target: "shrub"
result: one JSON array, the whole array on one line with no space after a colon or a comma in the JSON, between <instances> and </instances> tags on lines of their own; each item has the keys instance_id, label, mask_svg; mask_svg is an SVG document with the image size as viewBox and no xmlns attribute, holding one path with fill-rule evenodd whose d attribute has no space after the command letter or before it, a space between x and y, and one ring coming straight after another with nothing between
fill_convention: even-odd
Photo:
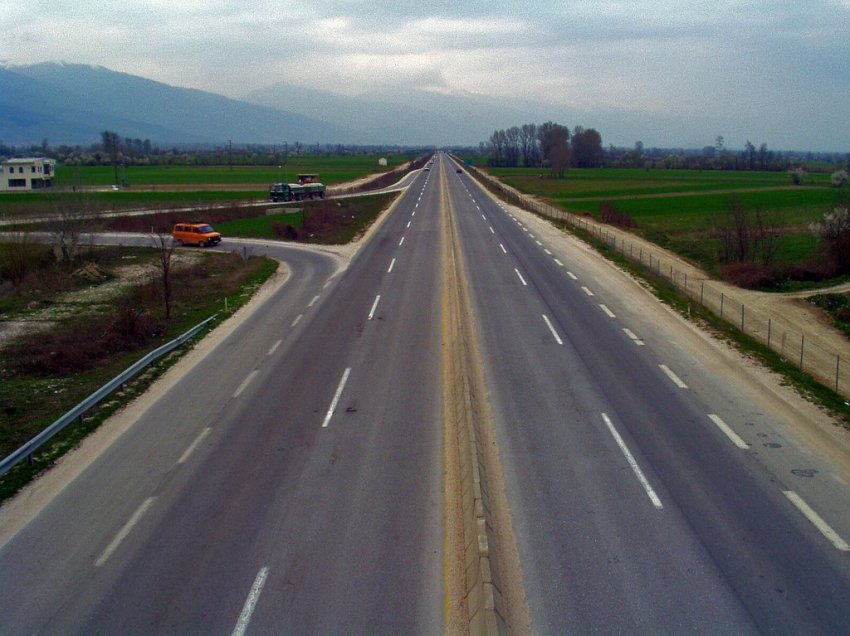
<instances>
[{"instance_id":1,"label":"shrub","mask_svg":"<svg viewBox=\"0 0 850 636\"><path fill-rule=\"evenodd\" d=\"M627 214L618 210L613 204L607 202L600 205L600 218L602 222L620 227L635 227L635 221Z\"/></svg>"},{"instance_id":2,"label":"shrub","mask_svg":"<svg viewBox=\"0 0 850 636\"><path fill-rule=\"evenodd\" d=\"M776 283L776 275L773 269L763 265L751 262L738 262L723 265L719 267L719 272L724 279L742 288L751 288L770 287Z\"/></svg>"}]
</instances>

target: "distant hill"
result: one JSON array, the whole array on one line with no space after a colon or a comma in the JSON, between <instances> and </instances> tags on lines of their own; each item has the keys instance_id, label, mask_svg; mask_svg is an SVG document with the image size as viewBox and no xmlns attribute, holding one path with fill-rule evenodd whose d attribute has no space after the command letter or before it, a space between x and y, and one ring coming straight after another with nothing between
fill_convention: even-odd
<instances>
[{"instance_id":1,"label":"distant hill","mask_svg":"<svg viewBox=\"0 0 850 636\"><path fill-rule=\"evenodd\" d=\"M353 127L363 131L368 138L388 143L418 145L475 145L489 138L494 129L514 126L547 118L546 107L538 104L525 104L516 99L508 100L462 92L442 93L423 90L406 90L402 93L375 93L362 97L349 97L330 92L295 86L283 81L247 94L244 98L248 102L298 113L310 113L319 118L343 127ZM548 113L548 118L557 117Z\"/></svg>"},{"instance_id":2,"label":"distant hill","mask_svg":"<svg viewBox=\"0 0 850 636\"><path fill-rule=\"evenodd\" d=\"M0 141L13 144L36 143L46 138L52 143L91 143L99 140L101 130L113 130L123 137L147 139L161 143L221 143L230 140L236 143L275 143L300 141L304 143L363 143L368 140L364 134L350 128L266 106L246 103L208 92L177 87L100 67L60 63L42 63L37 65L0 68Z\"/></svg>"}]
</instances>

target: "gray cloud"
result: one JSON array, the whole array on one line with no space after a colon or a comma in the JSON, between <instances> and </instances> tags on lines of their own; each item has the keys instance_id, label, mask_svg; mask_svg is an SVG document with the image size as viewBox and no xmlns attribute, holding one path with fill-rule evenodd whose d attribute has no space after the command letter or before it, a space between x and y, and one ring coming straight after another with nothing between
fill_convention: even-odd
<instances>
[{"instance_id":1,"label":"gray cloud","mask_svg":"<svg viewBox=\"0 0 850 636\"><path fill-rule=\"evenodd\" d=\"M848 89L846 24L850 23L850 0L816 0L795 4L777 0L649 1L591 0L515 2L500 1L380 3L362 0L324 0L308 3L290 1L116 0L107 4L91 0L62 3L35 0L0 7L0 59L19 65L54 59L96 64L166 82L238 96L279 81L352 95L410 88L438 91L467 91L502 99L520 98L546 105L550 112L590 112L691 116L697 121L733 126L775 146L792 143L787 126L805 127L810 137L830 141L832 147L850 148L850 135L844 124ZM708 139L732 130L705 130L702 134Z\"/></svg>"}]
</instances>

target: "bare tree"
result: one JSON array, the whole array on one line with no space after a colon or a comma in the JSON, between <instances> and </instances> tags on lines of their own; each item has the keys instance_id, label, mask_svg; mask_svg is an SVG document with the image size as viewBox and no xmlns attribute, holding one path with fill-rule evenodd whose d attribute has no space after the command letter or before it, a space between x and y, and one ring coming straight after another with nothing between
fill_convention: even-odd
<instances>
[{"instance_id":1,"label":"bare tree","mask_svg":"<svg viewBox=\"0 0 850 636\"><path fill-rule=\"evenodd\" d=\"M58 250L61 263L66 269L70 269L76 262L81 244L81 238L83 234L91 225L98 211L90 200L78 197L70 197L61 200L54 206L54 210L47 224L51 246Z\"/></svg>"},{"instance_id":2,"label":"bare tree","mask_svg":"<svg viewBox=\"0 0 850 636\"><path fill-rule=\"evenodd\" d=\"M721 243L720 260L727 263L752 263L759 262L764 265L771 264L778 250L779 233L777 227L782 224L775 216L771 223L767 212L758 207L751 214L746 211L738 198L732 197L727 208L726 220L714 231Z\"/></svg>"},{"instance_id":3,"label":"bare tree","mask_svg":"<svg viewBox=\"0 0 850 636\"><path fill-rule=\"evenodd\" d=\"M176 247L176 243L169 234L152 234L150 237L152 245L157 251L158 258L157 263L161 285L166 320L170 320L172 295L171 277L173 261L173 255Z\"/></svg>"}]
</instances>

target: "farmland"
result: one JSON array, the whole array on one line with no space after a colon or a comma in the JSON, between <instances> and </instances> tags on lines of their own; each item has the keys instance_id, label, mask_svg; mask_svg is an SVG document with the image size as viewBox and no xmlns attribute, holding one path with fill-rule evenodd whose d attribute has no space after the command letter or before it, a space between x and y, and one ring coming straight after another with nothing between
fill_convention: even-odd
<instances>
[{"instance_id":1,"label":"farmland","mask_svg":"<svg viewBox=\"0 0 850 636\"><path fill-rule=\"evenodd\" d=\"M60 208L81 208L98 211L112 211L142 208L163 209L262 199L267 198L269 185L274 182L294 181L298 173L318 173L323 183L330 186L359 179L368 175L386 172L414 158L410 155L386 155L388 166L378 166L378 155L312 155L290 156L283 166L204 166L182 165L130 166L118 168L118 180L127 184L117 191L110 188L115 180L115 170L110 166L58 166L56 174L56 187L45 192L0 193L0 216L45 215L55 214Z\"/></svg>"},{"instance_id":2,"label":"farmland","mask_svg":"<svg viewBox=\"0 0 850 636\"><path fill-rule=\"evenodd\" d=\"M733 201L746 211L761 210L778 235L774 266L786 266L804 264L815 259L819 244L808 228L809 224L817 220L845 196L844 191L830 187L829 174L808 174L799 186L793 186L786 173L666 170L612 169L585 169L568 171L565 179L544 178L540 169L493 168L489 171L506 183L526 193L536 195L567 211L600 217L603 204L634 221L633 231L692 260L711 273L717 273L717 256L719 241L713 237L713 229L725 223L728 208Z\"/></svg>"},{"instance_id":3,"label":"farmland","mask_svg":"<svg viewBox=\"0 0 850 636\"><path fill-rule=\"evenodd\" d=\"M118 180L130 188L164 186L227 186L265 189L270 182L293 181L298 173L319 173L323 184L332 185L360 178L369 174L388 171L413 158L411 155L386 155L388 166L378 167L378 155L302 155L289 157L279 166L249 166L233 165L195 166L189 165L118 166ZM63 187L111 186L115 181L115 169L110 166L58 166L55 185Z\"/></svg>"}]
</instances>

